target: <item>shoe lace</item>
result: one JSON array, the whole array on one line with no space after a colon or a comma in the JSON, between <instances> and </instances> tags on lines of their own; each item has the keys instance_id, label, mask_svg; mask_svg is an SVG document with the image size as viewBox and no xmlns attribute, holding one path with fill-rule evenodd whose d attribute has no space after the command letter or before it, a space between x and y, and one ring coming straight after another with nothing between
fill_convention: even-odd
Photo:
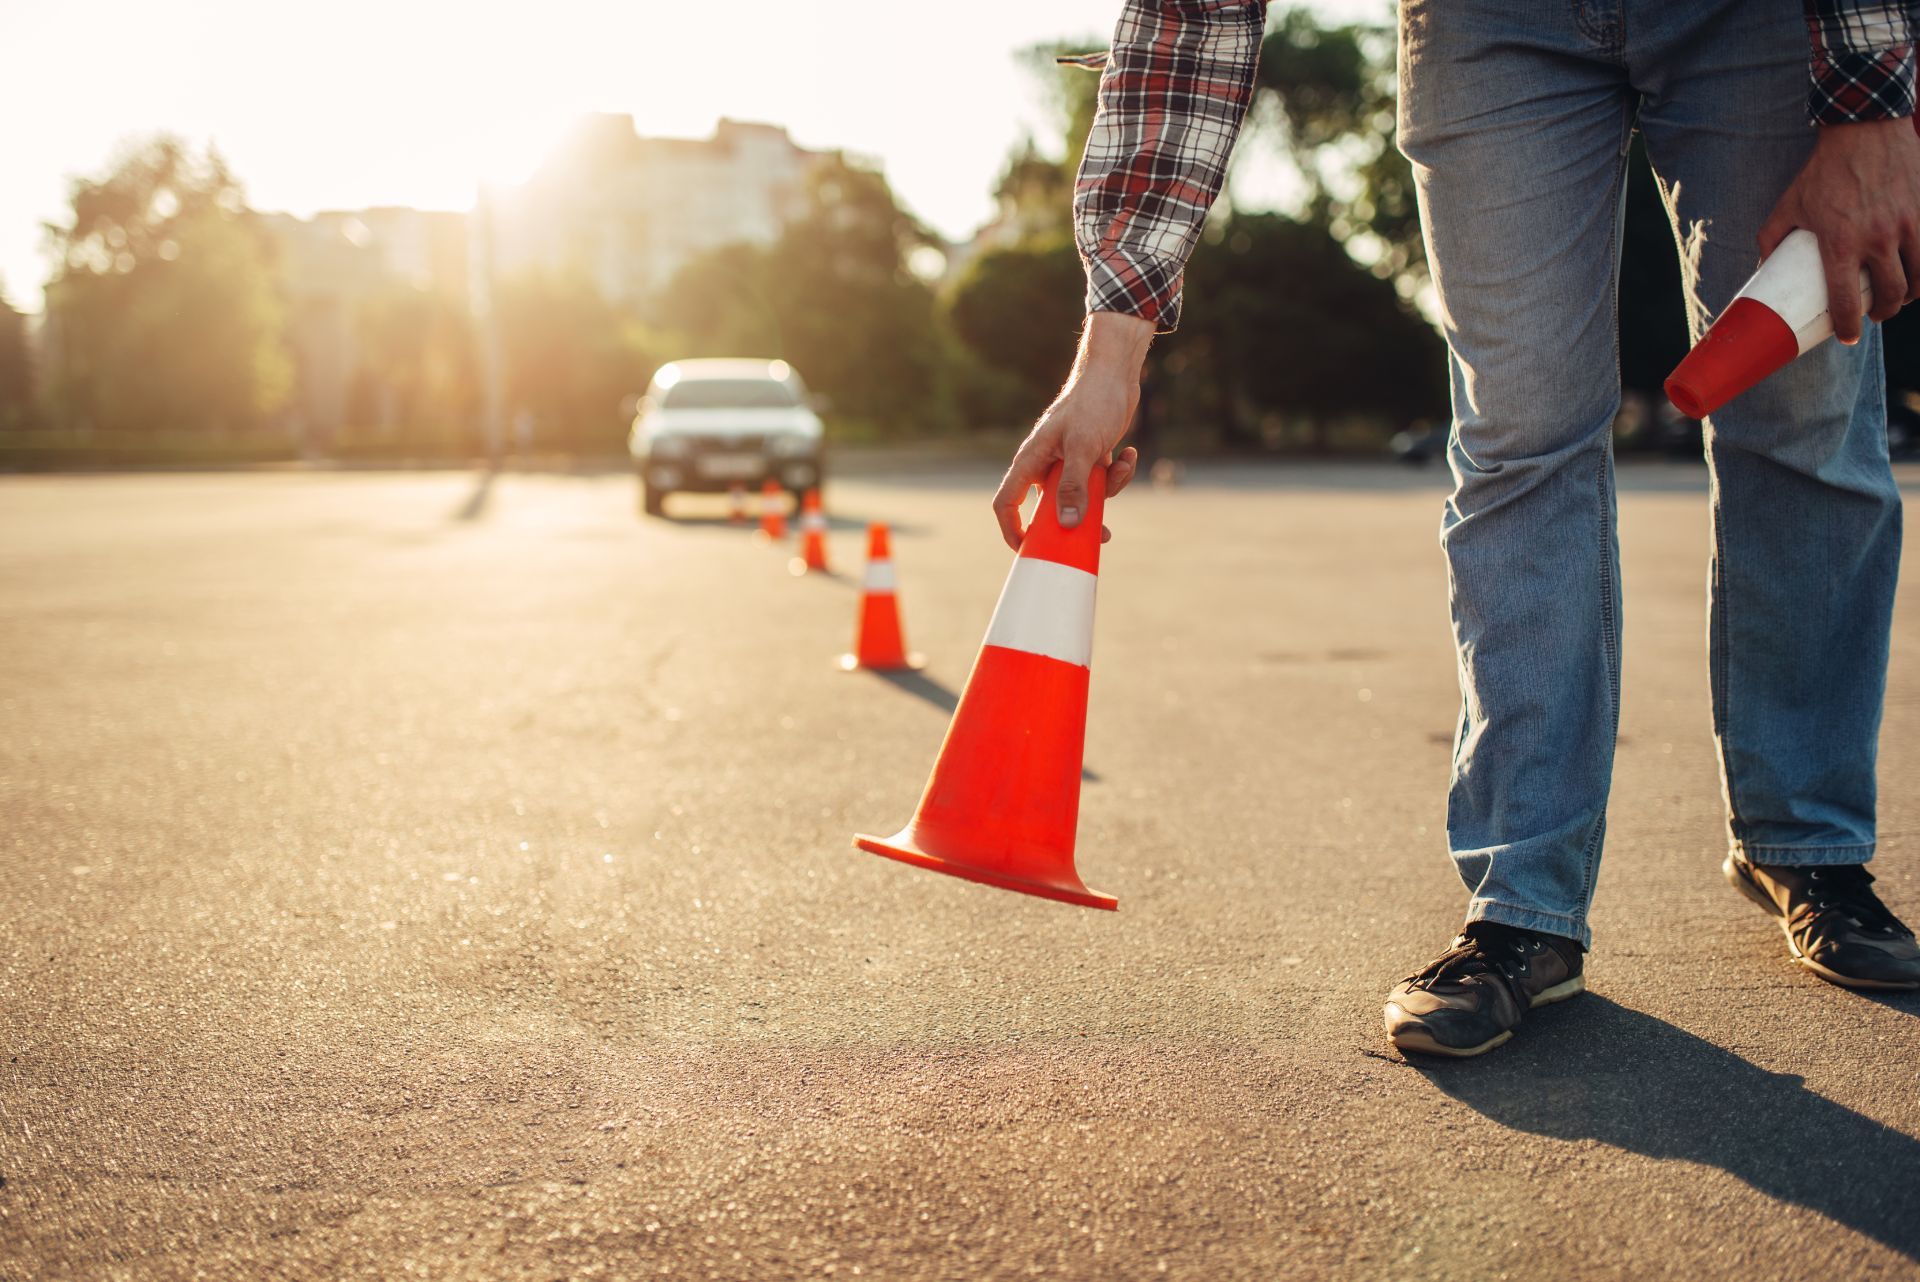
<instances>
[{"instance_id":1,"label":"shoe lace","mask_svg":"<svg viewBox=\"0 0 1920 1282\"><path fill-rule=\"evenodd\" d=\"M1870 888L1875 878L1863 865L1839 865L1815 867L1808 874L1810 893L1800 913L1809 925L1832 913L1850 918L1865 930L1893 933L1910 933Z\"/></svg>"},{"instance_id":2,"label":"shoe lace","mask_svg":"<svg viewBox=\"0 0 1920 1282\"><path fill-rule=\"evenodd\" d=\"M1416 987L1429 988L1442 983L1460 983L1479 975L1494 975L1510 985L1516 981L1511 969L1515 959L1524 955L1528 949L1526 936L1514 930L1491 923L1471 923L1447 950L1404 981Z\"/></svg>"}]
</instances>

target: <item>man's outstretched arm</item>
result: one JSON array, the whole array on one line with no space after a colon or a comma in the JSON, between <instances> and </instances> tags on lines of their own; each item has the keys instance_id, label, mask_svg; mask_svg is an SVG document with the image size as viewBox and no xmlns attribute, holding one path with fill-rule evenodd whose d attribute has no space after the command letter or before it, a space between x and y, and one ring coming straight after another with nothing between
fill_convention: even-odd
<instances>
[{"instance_id":1,"label":"man's outstretched arm","mask_svg":"<svg viewBox=\"0 0 1920 1282\"><path fill-rule=\"evenodd\" d=\"M1057 459L1065 463L1057 504L1062 525L1076 526L1086 506L1085 483L1095 463L1107 458L1129 426L1137 402L1140 372L1153 335L1171 331L1179 321L1181 277L1207 215L1224 184L1229 156L1252 95L1265 16L1265 0L1127 0L1102 77L1097 111L1073 193L1075 238L1087 276L1087 318L1075 363L1060 393L1017 452L993 503L1006 542L1017 549L1022 533L1017 508ZM1124 450L1106 474L1109 496L1123 489L1133 474L1134 450Z\"/></svg>"}]
</instances>

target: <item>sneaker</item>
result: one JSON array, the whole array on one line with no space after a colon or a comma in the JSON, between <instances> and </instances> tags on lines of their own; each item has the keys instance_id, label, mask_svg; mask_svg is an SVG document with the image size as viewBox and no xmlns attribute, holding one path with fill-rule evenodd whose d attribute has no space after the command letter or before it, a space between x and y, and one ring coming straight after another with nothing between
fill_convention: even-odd
<instances>
[{"instance_id":1,"label":"sneaker","mask_svg":"<svg viewBox=\"0 0 1920 1282\"><path fill-rule=\"evenodd\" d=\"M1475 1056L1507 1042L1528 1010L1568 998L1584 990L1583 949L1575 940L1483 921L1468 924L1446 952L1390 990L1385 1008L1385 1028L1396 1049L1457 1057Z\"/></svg>"},{"instance_id":2,"label":"sneaker","mask_svg":"<svg viewBox=\"0 0 1920 1282\"><path fill-rule=\"evenodd\" d=\"M1874 878L1862 864L1789 866L1753 864L1734 854L1728 854L1722 869L1732 885L1779 921L1794 960L1823 979L1845 987L1871 989L1920 989L1920 947L1913 932L1891 913L1871 888Z\"/></svg>"}]
</instances>

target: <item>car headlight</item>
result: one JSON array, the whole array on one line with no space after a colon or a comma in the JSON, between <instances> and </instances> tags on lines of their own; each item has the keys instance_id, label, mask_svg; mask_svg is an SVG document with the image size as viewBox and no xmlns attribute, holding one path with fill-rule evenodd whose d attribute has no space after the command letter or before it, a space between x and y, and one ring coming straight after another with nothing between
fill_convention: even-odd
<instances>
[{"instance_id":1,"label":"car headlight","mask_svg":"<svg viewBox=\"0 0 1920 1282\"><path fill-rule=\"evenodd\" d=\"M767 446L769 453L778 457L795 457L813 453L816 445L814 438L800 434L779 434L768 439Z\"/></svg>"},{"instance_id":2,"label":"car headlight","mask_svg":"<svg viewBox=\"0 0 1920 1282\"><path fill-rule=\"evenodd\" d=\"M649 452L652 456L660 458L677 458L684 457L690 452L690 444L686 439L674 436L659 436L650 443Z\"/></svg>"}]
</instances>

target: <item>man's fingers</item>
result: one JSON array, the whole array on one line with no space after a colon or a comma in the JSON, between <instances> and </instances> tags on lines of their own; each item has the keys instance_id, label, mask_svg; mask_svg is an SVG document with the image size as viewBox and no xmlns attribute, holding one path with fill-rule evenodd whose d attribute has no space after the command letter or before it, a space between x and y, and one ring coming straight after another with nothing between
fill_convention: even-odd
<instances>
[{"instance_id":1,"label":"man's fingers","mask_svg":"<svg viewBox=\"0 0 1920 1282\"><path fill-rule=\"evenodd\" d=\"M1858 342L1862 331L1863 308L1859 285L1860 262L1857 253L1848 246L1830 246L1823 242L1821 246L1826 279L1830 315L1836 336L1841 343L1851 345Z\"/></svg>"},{"instance_id":2,"label":"man's fingers","mask_svg":"<svg viewBox=\"0 0 1920 1282\"><path fill-rule=\"evenodd\" d=\"M1106 496L1110 498L1120 493L1133 478L1137 469L1138 451L1130 445L1120 451L1109 466L1106 475Z\"/></svg>"},{"instance_id":3,"label":"man's fingers","mask_svg":"<svg viewBox=\"0 0 1920 1282\"><path fill-rule=\"evenodd\" d=\"M1062 474L1056 497L1057 514L1061 527L1070 529L1077 527L1087 508L1087 482L1094 464L1094 457L1077 446L1069 446L1063 460Z\"/></svg>"},{"instance_id":4,"label":"man's fingers","mask_svg":"<svg viewBox=\"0 0 1920 1282\"><path fill-rule=\"evenodd\" d=\"M1103 544L1110 541L1112 537L1111 529L1102 524L1101 541Z\"/></svg>"},{"instance_id":5,"label":"man's fingers","mask_svg":"<svg viewBox=\"0 0 1920 1282\"><path fill-rule=\"evenodd\" d=\"M1893 252L1887 252L1869 261L1867 265L1871 283L1872 305L1869 314L1874 321L1884 322L1896 314L1907 298L1908 286L1906 275L1898 258Z\"/></svg>"},{"instance_id":6,"label":"man's fingers","mask_svg":"<svg viewBox=\"0 0 1920 1282\"><path fill-rule=\"evenodd\" d=\"M993 509L1004 539L1012 550L1018 551L1023 535L1019 511L1029 492L1038 479L1036 472L1044 472L1045 462L1038 462L1030 442L1017 452L1002 483L993 500Z\"/></svg>"},{"instance_id":7,"label":"man's fingers","mask_svg":"<svg viewBox=\"0 0 1920 1282\"><path fill-rule=\"evenodd\" d=\"M1019 510L1021 499L1007 497L1007 488L1004 483L1000 492L996 493L993 503L994 513L1004 540L1011 549L1018 551L1023 534L1020 522Z\"/></svg>"},{"instance_id":8,"label":"man's fingers","mask_svg":"<svg viewBox=\"0 0 1920 1282\"><path fill-rule=\"evenodd\" d=\"M1787 234L1793 230L1796 224L1793 216L1781 206L1777 206L1761 228L1757 239L1762 261L1770 256Z\"/></svg>"}]
</instances>

